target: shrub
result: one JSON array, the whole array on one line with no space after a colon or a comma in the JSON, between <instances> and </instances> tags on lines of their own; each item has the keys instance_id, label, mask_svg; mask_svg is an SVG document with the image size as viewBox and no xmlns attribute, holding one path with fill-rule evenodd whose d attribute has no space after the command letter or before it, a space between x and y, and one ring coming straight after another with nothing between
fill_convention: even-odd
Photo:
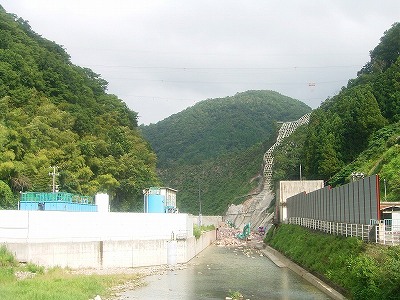
<instances>
[{"instance_id":1,"label":"shrub","mask_svg":"<svg viewBox=\"0 0 400 300\"><path fill-rule=\"evenodd\" d=\"M215 226L213 225L206 225L199 226L195 224L193 226L193 234L197 240L198 239L199 239L202 233L207 231L211 231L215 229Z\"/></svg>"},{"instance_id":2,"label":"shrub","mask_svg":"<svg viewBox=\"0 0 400 300\"><path fill-rule=\"evenodd\" d=\"M17 265L17 262L11 252L7 250L7 249L4 245L0 247L0 267L12 267Z\"/></svg>"},{"instance_id":3,"label":"shrub","mask_svg":"<svg viewBox=\"0 0 400 300\"><path fill-rule=\"evenodd\" d=\"M44 274L44 268L43 266L39 266L32 263L28 263L26 267L29 272L37 274Z\"/></svg>"}]
</instances>

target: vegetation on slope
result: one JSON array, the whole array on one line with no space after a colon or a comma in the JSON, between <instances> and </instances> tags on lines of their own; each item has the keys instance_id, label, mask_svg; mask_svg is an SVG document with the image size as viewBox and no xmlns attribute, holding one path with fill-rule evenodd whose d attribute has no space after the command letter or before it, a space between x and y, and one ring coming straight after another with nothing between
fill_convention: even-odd
<instances>
[{"instance_id":1,"label":"vegetation on slope","mask_svg":"<svg viewBox=\"0 0 400 300\"><path fill-rule=\"evenodd\" d=\"M48 191L50 180L48 175L50 166L58 166L60 174L58 184L61 191L92 195L99 191L111 193L112 197L112 209L133 210L142 204L142 189L158 183L155 170L156 157L137 129L137 114L130 110L118 97L106 93L107 83L91 70L73 65L68 54L62 47L41 37L33 31L27 22L13 15L8 15L0 5L0 146L2 150L0 154L0 208L16 207L16 196L21 191Z\"/></svg>"},{"instance_id":2,"label":"vegetation on slope","mask_svg":"<svg viewBox=\"0 0 400 300\"><path fill-rule=\"evenodd\" d=\"M282 253L295 262L303 266L311 272L324 279L329 283L343 288L351 299L397 299L400 291L400 251L400 246L389 247L377 244L367 244L353 237L336 236L312 231L306 228L296 225L283 224L278 227L272 227L266 236L265 242Z\"/></svg>"},{"instance_id":3,"label":"vegetation on slope","mask_svg":"<svg viewBox=\"0 0 400 300\"><path fill-rule=\"evenodd\" d=\"M150 142L158 157L158 165L160 177L164 184L179 190L178 197L178 206L181 211L198 214L200 209L200 201L202 214L219 214L224 213L230 204L237 204L245 201L245 196L258 186L262 167L262 157L266 150L275 142L276 126L277 121L290 121L295 120L310 111L309 107L298 101L271 91L249 91L230 97L203 101L156 124L141 127L143 134Z\"/></svg>"},{"instance_id":4,"label":"vegetation on slope","mask_svg":"<svg viewBox=\"0 0 400 300\"><path fill-rule=\"evenodd\" d=\"M274 181L290 179L299 172L299 166L302 165L304 179L322 179L333 186L349 182L351 172L362 172L367 175L378 173L390 183L387 199L393 201L400 200L398 185L400 178L398 171L398 151L399 139L398 124L400 113L400 23L396 23L383 36L380 43L371 53L371 59L358 74L357 78L350 80L347 86L343 88L339 94L327 100L317 109L312 112L309 125L303 129L296 132L288 139L288 144L284 144L275 151Z\"/></svg>"},{"instance_id":5,"label":"vegetation on slope","mask_svg":"<svg viewBox=\"0 0 400 300\"><path fill-rule=\"evenodd\" d=\"M398 122L387 126L376 132L372 135L369 141L368 148L361 153L355 160L343 168L330 179L329 183L333 186L340 185L350 181L352 172L360 172L368 176L368 175L379 174L381 182L380 186L381 190L381 201L400 201L400 177L399 173L400 159L400 122ZM386 187L386 195L385 192L385 185Z\"/></svg>"},{"instance_id":6,"label":"vegetation on slope","mask_svg":"<svg viewBox=\"0 0 400 300\"><path fill-rule=\"evenodd\" d=\"M285 121L297 119L311 110L308 106L301 102L272 91L247 91L231 97L212 99L202 101L191 107L160 122L146 126L141 126L144 137L150 142L158 157L158 167L162 168L178 164L197 164L224 154L228 154L238 150L242 150L269 139L275 133L276 121Z\"/></svg>"},{"instance_id":7,"label":"vegetation on slope","mask_svg":"<svg viewBox=\"0 0 400 300\"><path fill-rule=\"evenodd\" d=\"M371 61L359 73L357 79L349 81L348 86L341 91L338 95L324 102L321 107L312 113L305 147L305 162L307 175L313 177L320 177L327 180L347 164L353 161L361 152L367 148L369 136L389 123L396 122L400 113L400 23L396 23L385 34L381 39L381 43L371 52Z\"/></svg>"},{"instance_id":8,"label":"vegetation on slope","mask_svg":"<svg viewBox=\"0 0 400 300\"><path fill-rule=\"evenodd\" d=\"M178 189L177 205L181 212L187 212L195 214L200 214L200 204L202 215L223 215L230 204L238 204L243 202L247 194L258 187L262 182L262 177L259 175L261 171L261 163L260 159L265 151L265 145L260 143L240 152L236 151L228 155L224 155L197 165L190 165L190 164L175 166L161 170L160 176L164 181L165 184Z\"/></svg>"}]
</instances>

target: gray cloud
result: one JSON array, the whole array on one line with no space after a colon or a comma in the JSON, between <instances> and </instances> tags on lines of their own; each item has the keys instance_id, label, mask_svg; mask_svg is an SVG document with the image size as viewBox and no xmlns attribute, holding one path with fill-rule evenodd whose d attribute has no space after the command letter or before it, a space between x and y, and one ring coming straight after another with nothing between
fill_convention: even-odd
<instances>
[{"instance_id":1,"label":"gray cloud","mask_svg":"<svg viewBox=\"0 0 400 300\"><path fill-rule=\"evenodd\" d=\"M29 22L36 32L64 46L72 58L73 63L91 68L109 82L109 92L117 95L133 110L139 112L139 123L156 122L204 99L229 96L249 89L270 89L300 100L314 108L319 106L321 102L337 93L369 59L369 53L378 43L381 36L399 18L400 4L399 0L388 0L384 2L348 0L246 1L190 1L72 0L3 0L2 5L8 12L16 14Z\"/></svg>"}]
</instances>

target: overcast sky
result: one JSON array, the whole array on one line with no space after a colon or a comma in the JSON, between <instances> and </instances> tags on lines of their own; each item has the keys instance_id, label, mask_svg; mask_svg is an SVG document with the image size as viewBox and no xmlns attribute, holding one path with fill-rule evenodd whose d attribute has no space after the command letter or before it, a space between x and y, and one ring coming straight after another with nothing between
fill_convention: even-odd
<instances>
[{"instance_id":1,"label":"overcast sky","mask_svg":"<svg viewBox=\"0 0 400 300\"><path fill-rule=\"evenodd\" d=\"M71 56L72 63L84 67L88 67L109 82L108 92L116 95L139 115L139 124L155 123L202 100L229 96L248 90L273 90L302 101L313 108L317 107L328 97L335 95L369 60L369 53L378 43L385 30L389 29L394 22L400 21L400 0L323 0L267 0L241 1L215 0L207 1L175 0L171 1L129 0L0 0L1 5L9 12L27 20L35 32L63 46Z\"/></svg>"}]
</instances>

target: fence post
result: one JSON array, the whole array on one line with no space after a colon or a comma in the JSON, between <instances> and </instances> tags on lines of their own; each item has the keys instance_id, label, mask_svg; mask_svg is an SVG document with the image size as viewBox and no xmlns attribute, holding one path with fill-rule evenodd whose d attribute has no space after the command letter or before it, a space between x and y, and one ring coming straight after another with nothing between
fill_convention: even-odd
<instances>
[{"instance_id":1,"label":"fence post","mask_svg":"<svg viewBox=\"0 0 400 300\"><path fill-rule=\"evenodd\" d=\"M362 224L361 232L362 238L363 242L364 240L364 224Z\"/></svg>"}]
</instances>

